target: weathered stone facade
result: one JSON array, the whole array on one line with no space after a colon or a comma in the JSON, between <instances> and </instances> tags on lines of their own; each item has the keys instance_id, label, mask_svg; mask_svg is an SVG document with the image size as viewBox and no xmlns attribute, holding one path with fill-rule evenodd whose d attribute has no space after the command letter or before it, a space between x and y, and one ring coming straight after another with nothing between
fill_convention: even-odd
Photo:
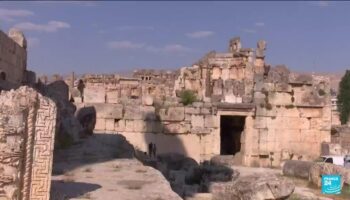
<instances>
[{"instance_id":1,"label":"weathered stone facade","mask_svg":"<svg viewBox=\"0 0 350 200\"><path fill-rule=\"evenodd\" d=\"M13 84L21 84L25 81L30 79L30 77L34 75L31 73L27 73L26 68L27 70L27 50L26 52L27 44L26 39L23 34L23 33L15 29L11 29L8 35L1 31L0 32L0 80L5 80Z\"/></svg>"},{"instance_id":2,"label":"weathered stone facade","mask_svg":"<svg viewBox=\"0 0 350 200\"><path fill-rule=\"evenodd\" d=\"M192 66L181 68L179 72L171 72L163 73L147 70L136 71L133 78L122 78L114 75L106 76L90 76L83 79L84 87L83 92L73 87L71 92L78 108L85 107L95 107L97 113L96 130L121 133L137 148L146 151L149 143L156 144L158 153L178 152L191 157L198 161L208 160L217 155L223 154L223 146L227 145L227 139L222 139L234 129L240 134L228 139L235 147L234 151L242 156L243 164L251 166L278 166L284 160L310 160L320 155L322 142L330 142L331 108L329 80L323 77L292 73L283 65L272 67L265 64L266 41L259 41L256 49L242 49L239 37L230 40L229 53L210 52ZM180 102L179 93L184 90L194 91L198 100L191 105L184 106ZM234 118L231 124L223 125L225 118Z\"/></svg>"},{"instance_id":3,"label":"weathered stone facade","mask_svg":"<svg viewBox=\"0 0 350 200\"><path fill-rule=\"evenodd\" d=\"M27 87L21 87L15 91L1 92L0 99L0 135L1 139L0 144L1 149L0 164L1 177L0 180L0 198L3 199L15 200L20 199L24 200L28 199L48 200L51 182L52 157L53 153L56 118L56 107L53 101L43 96L34 90Z\"/></svg>"}]
</instances>

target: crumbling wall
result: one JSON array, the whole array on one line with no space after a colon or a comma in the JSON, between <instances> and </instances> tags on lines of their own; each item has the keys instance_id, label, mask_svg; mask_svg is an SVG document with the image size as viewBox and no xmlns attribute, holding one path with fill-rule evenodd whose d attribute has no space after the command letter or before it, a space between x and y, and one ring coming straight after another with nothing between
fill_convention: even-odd
<instances>
[{"instance_id":1,"label":"crumbling wall","mask_svg":"<svg viewBox=\"0 0 350 200\"><path fill-rule=\"evenodd\" d=\"M258 136L254 141L249 141L258 146L253 149L250 163L258 163L264 166L278 166L281 161L290 159L305 160L310 160L319 156L321 152L321 143L330 141L331 117L330 94L329 80L313 78L312 76L302 75L292 75L283 65L272 69L266 78L256 76L255 80L254 95L254 102L256 105L256 109L254 125L254 133Z\"/></svg>"},{"instance_id":2,"label":"crumbling wall","mask_svg":"<svg viewBox=\"0 0 350 200\"><path fill-rule=\"evenodd\" d=\"M244 103L251 103L253 95L253 84L254 74L259 73L263 73L265 65L264 58L264 52L266 48L266 41L259 41L258 46L258 53L255 57L254 49L248 48L241 48L240 38L234 38L230 41L229 52L227 53L222 53L210 52L199 61L191 67L187 67L181 68L181 72L175 83L175 90L193 90L197 95L199 100L210 102ZM255 62L256 58L260 60L259 62ZM257 68L261 68L263 70L257 70Z\"/></svg>"},{"instance_id":3,"label":"crumbling wall","mask_svg":"<svg viewBox=\"0 0 350 200\"><path fill-rule=\"evenodd\" d=\"M1 92L0 99L0 111L1 115L0 120L0 149L1 153L0 160L1 175L0 182L0 197L3 199L15 200L16 199L37 199L48 200L50 191L51 179L52 159L54 143L54 138L56 118L56 107L53 101L41 95L34 90L27 87L21 87L15 91Z\"/></svg>"},{"instance_id":4,"label":"crumbling wall","mask_svg":"<svg viewBox=\"0 0 350 200\"><path fill-rule=\"evenodd\" d=\"M27 52L26 51L27 45L26 40L22 32L15 29L11 29L8 36L4 32L0 31L0 79L8 81L14 84L21 84L26 77Z\"/></svg>"}]
</instances>

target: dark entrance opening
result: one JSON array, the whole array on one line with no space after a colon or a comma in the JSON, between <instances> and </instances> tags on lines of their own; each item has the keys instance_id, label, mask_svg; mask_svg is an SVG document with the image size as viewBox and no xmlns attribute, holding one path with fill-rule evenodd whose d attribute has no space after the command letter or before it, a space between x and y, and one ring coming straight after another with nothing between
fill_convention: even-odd
<instances>
[{"instance_id":1,"label":"dark entrance opening","mask_svg":"<svg viewBox=\"0 0 350 200\"><path fill-rule=\"evenodd\" d=\"M1 72L0 75L0 80L6 80L6 73L5 72Z\"/></svg>"},{"instance_id":2,"label":"dark entrance opening","mask_svg":"<svg viewBox=\"0 0 350 200\"><path fill-rule=\"evenodd\" d=\"M241 135L244 129L245 121L245 116L221 116L220 123L220 135L221 145L220 154L223 155L234 155L241 150Z\"/></svg>"}]
</instances>

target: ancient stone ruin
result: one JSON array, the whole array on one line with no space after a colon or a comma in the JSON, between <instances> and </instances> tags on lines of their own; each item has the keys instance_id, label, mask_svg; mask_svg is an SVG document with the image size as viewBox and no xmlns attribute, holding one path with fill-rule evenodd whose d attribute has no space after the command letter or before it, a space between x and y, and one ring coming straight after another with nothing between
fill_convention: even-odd
<instances>
[{"instance_id":1,"label":"ancient stone ruin","mask_svg":"<svg viewBox=\"0 0 350 200\"><path fill-rule=\"evenodd\" d=\"M135 156L146 165L150 165L162 172L170 183L173 190L181 196L192 195L198 192L212 192L224 196L233 195L245 198L241 194L249 185L249 199L269 192L268 198L286 198L294 191L294 185L280 177L268 176L249 176L230 184L209 186L211 181L223 180L230 181L232 177L232 169L220 164L241 164L246 166L269 167L278 167L287 160L313 160L325 151L336 151L330 146L332 109L329 81L326 77L293 73L284 65L271 66L265 63L266 42L262 40L257 42L257 48L243 48L239 37L231 38L227 53L210 52L192 65L178 70L135 70L131 78L113 74L89 74L78 77L73 74L65 80L59 75L54 75L50 84L46 75L36 80L35 73L27 70L26 39L20 31L13 29L7 34L0 32L1 49L0 60L0 129L2 158L0 169L1 174L0 199L50 199L51 173L54 147L59 148L68 145L81 144L83 139L98 134L108 139L115 135L123 137L128 144L128 158ZM332 141L337 141L345 135L333 135ZM278 195L269 187L278 187ZM251 189L261 185L265 186L260 190ZM199 170L200 175L196 176L193 170Z\"/></svg>"},{"instance_id":2,"label":"ancient stone ruin","mask_svg":"<svg viewBox=\"0 0 350 200\"><path fill-rule=\"evenodd\" d=\"M155 144L158 154L172 152L183 154L192 158L199 162L209 160L218 155L234 155L239 158L240 162L248 166L279 166L282 161L291 159L302 160L312 160L321 154L321 142L330 142L331 106L329 80L324 77L292 73L283 65L272 67L265 63L266 41L258 41L256 49L248 48L243 48L239 37L230 40L229 52L225 53L210 52L190 67L184 67L177 71L138 70L134 72L133 78L125 78L115 75L85 75L80 80L72 78L81 84L71 84L70 95L78 109L89 107L95 108L97 113L96 126L97 131L123 134L137 149L147 152L150 143ZM180 95L182 91L191 91L196 97L196 101L189 105L182 105Z\"/></svg>"}]
</instances>

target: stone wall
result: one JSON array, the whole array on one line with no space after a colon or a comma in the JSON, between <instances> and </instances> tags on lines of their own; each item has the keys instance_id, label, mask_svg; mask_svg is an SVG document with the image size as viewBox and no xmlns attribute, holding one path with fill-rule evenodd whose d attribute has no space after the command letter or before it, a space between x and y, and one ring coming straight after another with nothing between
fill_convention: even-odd
<instances>
[{"instance_id":1,"label":"stone wall","mask_svg":"<svg viewBox=\"0 0 350 200\"><path fill-rule=\"evenodd\" d=\"M12 200L19 199L26 200L32 199L49 200L51 180L52 159L54 143L54 138L56 118L56 107L54 102L27 87L22 87L15 91L13 90L6 92L1 92L0 99L0 137L2 138L0 142L0 149L1 153L0 160L1 175L0 182L0 195L1 199L7 199Z\"/></svg>"},{"instance_id":2,"label":"stone wall","mask_svg":"<svg viewBox=\"0 0 350 200\"><path fill-rule=\"evenodd\" d=\"M26 77L27 52L26 51L27 46L25 37L21 32L15 29L11 29L8 36L4 32L0 31L0 78L4 79L12 83L21 84Z\"/></svg>"},{"instance_id":3,"label":"stone wall","mask_svg":"<svg viewBox=\"0 0 350 200\"><path fill-rule=\"evenodd\" d=\"M215 115L216 111L209 103L204 103L198 102L191 106L174 105L167 107L160 107L132 104L114 104L92 103L77 104L78 110L84 107L94 107L97 112L97 116L95 130L99 132L119 133L123 135L137 148L147 153L148 143L156 143L158 153L166 153L175 152L183 154L193 158L198 161L208 159L214 155L215 141L220 138L214 138L213 132L218 129L218 123Z\"/></svg>"}]
</instances>

